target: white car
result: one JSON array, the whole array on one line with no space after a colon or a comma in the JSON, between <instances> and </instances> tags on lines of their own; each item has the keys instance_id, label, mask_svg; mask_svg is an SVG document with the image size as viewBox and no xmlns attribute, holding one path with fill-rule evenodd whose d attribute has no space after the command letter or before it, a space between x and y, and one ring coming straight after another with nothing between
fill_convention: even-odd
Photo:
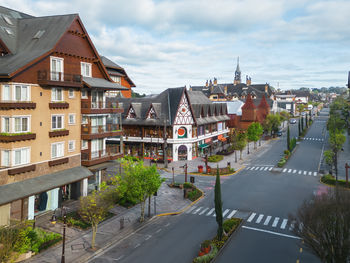
<instances>
[{"instance_id":1,"label":"white car","mask_svg":"<svg viewBox=\"0 0 350 263\"><path fill-rule=\"evenodd\" d=\"M296 119L290 119L290 124L295 124L297 122Z\"/></svg>"}]
</instances>

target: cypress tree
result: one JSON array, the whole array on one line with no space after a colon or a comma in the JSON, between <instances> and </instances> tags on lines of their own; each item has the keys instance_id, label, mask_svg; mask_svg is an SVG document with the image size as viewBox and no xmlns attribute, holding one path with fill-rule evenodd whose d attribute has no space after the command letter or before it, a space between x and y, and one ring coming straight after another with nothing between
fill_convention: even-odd
<instances>
[{"instance_id":1,"label":"cypress tree","mask_svg":"<svg viewBox=\"0 0 350 263\"><path fill-rule=\"evenodd\" d=\"M291 150L291 148L290 145L291 147L290 142L290 128L288 124L287 137L287 148L290 152Z\"/></svg>"},{"instance_id":2,"label":"cypress tree","mask_svg":"<svg viewBox=\"0 0 350 263\"><path fill-rule=\"evenodd\" d=\"M300 138L301 135L301 128L300 119L299 117L298 124L298 134Z\"/></svg>"},{"instance_id":3,"label":"cypress tree","mask_svg":"<svg viewBox=\"0 0 350 263\"><path fill-rule=\"evenodd\" d=\"M305 117L305 127L308 128L308 123L307 114Z\"/></svg>"},{"instance_id":4,"label":"cypress tree","mask_svg":"<svg viewBox=\"0 0 350 263\"><path fill-rule=\"evenodd\" d=\"M223 220L222 209L221 192L220 177L219 172L219 168L217 165L217 171L215 187L215 198L214 196L216 219L218 226L217 234L218 240L221 240L223 235Z\"/></svg>"},{"instance_id":5,"label":"cypress tree","mask_svg":"<svg viewBox=\"0 0 350 263\"><path fill-rule=\"evenodd\" d=\"M301 127L302 133L304 130L304 119L305 118L301 117Z\"/></svg>"}]
</instances>

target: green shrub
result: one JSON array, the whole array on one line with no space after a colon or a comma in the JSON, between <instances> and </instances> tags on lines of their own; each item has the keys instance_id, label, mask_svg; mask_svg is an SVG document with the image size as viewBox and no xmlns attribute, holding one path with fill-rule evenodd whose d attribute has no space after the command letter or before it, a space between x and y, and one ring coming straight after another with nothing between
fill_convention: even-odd
<instances>
[{"instance_id":1,"label":"green shrub","mask_svg":"<svg viewBox=\"0 0 350 263\"><path fill-rule=\"evenodd\" d=\"M223 222L223 228L225 232L226 233L228 234L232 232L239 224L241 220L236 218L230 218L232 219L228 219Z\"/></svg>"},{"instance_id":2,"label":"green shrub","mask_svg":"<svg viewBox=\"0 0 350 263\"><path fill-rule=\"evenodd\" d=\"M183 184L183 187L186 189L194 188L193 187L192 183L186 182Z\"/></svg>"},{"instance_id":3,"label":"green shrub","mask_svg":"<svg viewBox=\"0 0 350 263\"><path fill-rule=\"evenodd\" d=\"M224 156L220 155L213 155L209 157L208 158L208 162L218 162L224 159Z\"/></svg>"},{"instance_id":4,"label":"green shrub","mask_svg":"<svg viewBox=\"0 0 350 263\"><path fill-rule=\"evenodd\" d=\"M284 154L287 155L291 154L290 153L290 151L288 150L284 150Z\"/></svg>"},{"instance_id":5,"label":"green shrub","mask_svg":"<svg viewBox=\"0 0 350 263\"><path fill-rule=\"evenodd\" d=\"M209 240L204 240L201 244L201 249L203 249L209 247L211 245L211 241Z\"/></svg>"},{"instance_id":6,"label":"green shrub","mask_svg":"<svg viewBox=\"0 0 350 263\"><path fill-rule=\"evenodd\" d=\"M325 175L321 177L321 182L322 182L329 185L334 185L336 184L336 180L335 177L329 174L327 175ZM339 180L338 178L338 185L342 187L346 187L346 180ZM350 186L349 186L348 188L350 188ZM350 185L350 182L349 184Z\"/></svg>"},{"instance_id":7,"label":"green shrub","mask_svg":"<svg viewBox=\"0 0 350 263\"><path fill-rule=\"evenodd\" d=\"M191 200L191 201L195 201L196 200L202 196L202 192L195 188L191 191L188 191L187 194L187 198Z\"/></svg>"}]
</instances>

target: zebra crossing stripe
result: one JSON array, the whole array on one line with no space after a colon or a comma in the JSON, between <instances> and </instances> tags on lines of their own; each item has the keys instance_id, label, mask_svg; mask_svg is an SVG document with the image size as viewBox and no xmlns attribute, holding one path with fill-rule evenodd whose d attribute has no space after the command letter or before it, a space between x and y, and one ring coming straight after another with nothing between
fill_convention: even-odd
<instances>
[{"instance_id":1,"label":"zebra crossing stripe","mask_svg":"<svg viewBox=\"0 0 350 263\"><path fill-rule=\"evenodd\" d=\"M293 230L295 225L295 221L291 222L289 229L289 231L292 231Z\"/></svg>"},{"instance_id":2,"label":"zebra crossing stripe","mask_svg":"<svg viewBox=\"0 0 350 263\"><path fill-rule=\"evenodd\" d=\"M187 215L189 213L196 208L197 208L197 206L193 206L188 210L186 211Z\"/></svg>"},{"instance_id":3,"label":"zebra crossing stripe","mask_svg":"<svg viewBox=\"0 0 350 263\"><path fill-rule=\"evenodd\" d=\"M287 168L285 168L284 167L283 172L286 172L287 170Z\"/></svg>"},{"instance_id":4,"label":"zebra crossing stripe","mask_svg":"<svg viewBox=\"0 0 350 263\"><path fill-rule=\"evenodd\" d=\"M192 214L196 214L198 212L203 208L201 207L199 207L199 208L195 210Z\"/></svg>"},{"instance_id":5,"label":"zebra crossing stripe","mask_svg":"<svg viewBox=\"0 0 350 263\"><path fill-rule=\"evenodd\" d=\"M207 216L211 215L215 209L216 208L212 208L206 215Z\"/></svg>"},{"instance_id":6,"label":"zebra crossing stripe","mask_svg":"<svg viewBox=\"0 0 350 263\"><path fill-rule=\"evenodd\" d=\"M248 219L247 222L251 222L255 216L256 214L257 213L252 213Z\"/></svg>"},{"instance_id":7,"label":"zebra crossing stripe","mask_svg":"<svg viewBox=\"0 0 350 263\"><path fill-rule=\"evenodd\" d=\"M265 226L268 225L268 224L270 221L272 217L271 216L267 216L267 217L264 223Z\"/></svg>"},{"instance_id":8,"label":"zebra crossing stripe","mask_svg":"<svg viewBox=\"0 0 350 263\"><path fill-rule=\"evenodd\" d=\"M261 166L260 171L264 170L264 167L262 167Z\"/></svg>"},{"instance_id":9,"label":"zebra crossing stripe","mask_svg":"<svg viewBox=\"0 0 350 263\"><path fill-rule=\"evenodd\" d=\"M307 171L304 171L304 175L308 174L307 173Z\"/></svg>"},{"instance_id":10,"label":"zebra crossing stripe","mask_svg":"<svg viewBox=\"0 0 350 263\"><path fill-rule=\"evenodd\" d=\"M293 170L291 169L289 169L288 172L289 173Z\"/></svg>"},{"instance_id":11,"label":"zebra crossing stripe","mask_svg":"<svg viewBox=\"0 0 350 263\"><path fill-rule=\"evenodd\" d=\"M298 174L301 174L302 172L303 171L299 170Z\"/></svg>"},{"instance_id":12,"label":"zebra crossing stripe","mask_svg":"<svg viewBox=\"0 0 350 263\"><path fill-rule=\"evenodd\" d=\"M312 175L312 172L309 171L309 175Z\"/></svg>"},{"instance_id":13,"label":"zebra crossing stripe","mask_svg":"<svg viewBox=\"0 0 350 263\"><path fill-rule=\"evenodd\" d=\"M285 229L286 225L287 225L288 219L284 219L282 222L280 229L281 227L281 229Z\"/></svg>"},{"instance_id":14,"label":"zebra crossing stripe","mask_svg":"<svg viewBox=\"0 0 350 263\"><path fill-rule=\"evenodd\" d=\"M276 217L273 222L272 227L276 227L278 223L279 219L279 217Z\"/></svg>"},{"instance_id":15,"label":"zebra crossing stripe","mask_svg":"<svg viewBox=\"0 0 350 263\"><path fill-rule=\"evenodd\" d=\"M256 221L256 223L258 223L259 224L264 216L263 214L260 214Z\"/></svg>"},{"instance_id":16,"label":"zebra crossing stripe","mask_svg":"<svg viewBox=\"0 0 350 263\"><path fill-rule=\"evenodd\" d=\"M237 211L238 210L234 210L226 217L229 219L233 217L233 216Z\"/></svg>"},{"instance_id":17,"label":"zebra crossing stripe","mask_svg":"<svg viewBox=\"0 0 350 263\"><path fill-rule=\"evenodd\" d=\"M298 170L293 170L293 173L296 173L297 171Z\"/></svg>"},{"instance_id":18,"label":"zebra crossing stripe","mask_svg":"<svg viewBox=\"0 0 350 263\"><path fill-rule=\"evenodd\" d=\"M270 167L269 170L270 171L274 168L272 167Z\"/></svg>"},{"instance_id":19,"label":"zebra crossing stripe","mask_svg":"<svg viewBox=\"0 0 350 263\"><path fill-rule=\"evenodd\" d=\"M249 170L250 168L251 167L246 167L246 170Z\"/></svg>"},{"instance_id":20,"label":"zebra crossing stripe","mask_svg":"<svg viewBox=\"0 0 350 263\"><path fill-rule=\"evenodd\" d=\"M317 176L317 172L314 172L314 176Z\"/></svg>"},{"instance_id":21,"label":"zebra crossing stripe","mask_svg":"<svg viewBox=\"0 0 350 263\"><path fill-rule=\"evenodd\" d=\"M231 210L227 209L223 212L223 217L225 217L225 215Z\"/></svg>"},{"instance_id":22,"label":"zebra crossing stripe","mask_svg":"<svg viewBox=\"0 0 350 263\"><path fill-rule=\"evenodd\" d=\"M209 208L206 208L200 212L199 215L200 215L204 214L208 209L209 211Z\"/></svg>"},{"instance_id":23,"label":"zebra crossing stripe","mask_svg":"<svg viewBox=\"0 0 350 263\"><path fill-rule=\"evenodd\" d=\"M265 167L264 171L265 171L270 167Z\"/></svg>"}]
</instances>

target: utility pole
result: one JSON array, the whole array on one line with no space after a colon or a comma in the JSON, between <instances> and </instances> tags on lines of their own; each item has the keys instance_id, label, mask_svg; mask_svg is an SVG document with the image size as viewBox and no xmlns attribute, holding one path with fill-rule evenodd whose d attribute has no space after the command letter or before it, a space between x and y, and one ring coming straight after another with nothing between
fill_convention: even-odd
<instances>
[{"instance_id":1,"label":"utility pole","mask_svg":"<svg viewBox=\"0 0 350 263\"><path fill-rule=\"evenodd\" d=\"M168 168L167 151L167 139L166 122L166 116L164 113L164 120L163 137L163 155L164 167L167 168Z\"/></svg>"}]
</instances>

